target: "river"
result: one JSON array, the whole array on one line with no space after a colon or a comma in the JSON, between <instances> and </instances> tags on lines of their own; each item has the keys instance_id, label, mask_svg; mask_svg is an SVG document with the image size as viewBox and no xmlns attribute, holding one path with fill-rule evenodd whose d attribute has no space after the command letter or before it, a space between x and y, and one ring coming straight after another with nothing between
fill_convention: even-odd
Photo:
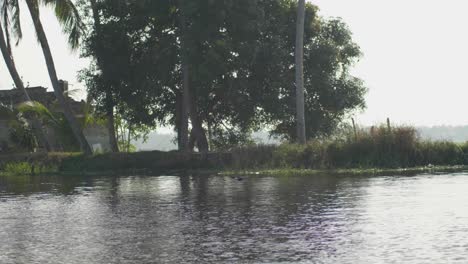
<instances>
[{"instance_id":1,"label":"river","mask_svg":"<svg viewBox=\"0 0 468 264\"><path fill-rule=\"evenodd\" d=\"M12 177L0 176L0 263L274 263L468 263L468 173L434 175L365 177L321 176L279 177L257 176L237 178L217 176L137 176L105 177L37 176Z\"/></svg>"}]
</instances>

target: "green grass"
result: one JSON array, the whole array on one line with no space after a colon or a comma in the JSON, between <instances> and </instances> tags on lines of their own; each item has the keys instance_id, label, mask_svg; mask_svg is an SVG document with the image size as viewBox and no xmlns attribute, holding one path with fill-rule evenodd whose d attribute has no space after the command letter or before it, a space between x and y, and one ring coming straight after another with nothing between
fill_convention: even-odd
<instances>
[{"instance_id":1,"label":"green grass","mask_svg":"<svg viewBox=\"0 0 468 264\"><path fill-rule=\"evenodd\" d=\"M60 165L64 160L74 156L80 155L77 153L47 153L49 154L41 153L25 153L21 154L17 154L5 155L0 156L0 174L20 175L43 174L58 173Z\"/></svg>"},{"instance_id":2,"label":"green grass","mask_svg":"<svg viewBox=\"0 0 468 264\"><path fill-rule=\"evenodd\" d=\"M55 165L46 165L36 162L12 162L10 163L6 163L2 166L2 170L0 170L0 174L5 175L27 175L46 174L57 173L59 168Z\"/></svg>"}]
</instances>

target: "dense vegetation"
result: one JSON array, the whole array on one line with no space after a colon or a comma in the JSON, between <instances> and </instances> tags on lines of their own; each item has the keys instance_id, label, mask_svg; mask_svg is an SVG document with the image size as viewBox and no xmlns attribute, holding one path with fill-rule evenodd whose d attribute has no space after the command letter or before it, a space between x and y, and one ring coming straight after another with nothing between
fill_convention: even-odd
<instances>
[{"instance_id":1,"label":"dense vegetation","mask_svg":"<svg viewBox=\"0 0 468 264\"><path fill-rule=\"evenodd\" d=\"M260 170L284 169L335 170L340 169L405 168L424 167L428 169L444 166L468 165L468 143L461 144L445 141L432 141L420 139L414 129L410 127L398 127L390 128L383 126L369 130L346 131L332 138L309 141L307 145L293 144L286 143L281 145L253 145L233 148L226 152L187 155L178 151L166 152L112 153L97 155L91 157L73 154L53 154L31 158L27 155L0 161L0 169L12 171L21 171L34 169L36 173L41 171L72 172L135 172L164 173L192 169L262 171Z\"/></svg>"},{"instance_id":2,"label":"dense vegetation","mask_svg":"<svg viewBox=\"0 0 468 264\"><path fill-rule=\"evenodd\" d=\"M390 168L402 168L422 166L447 165L463 165L468 164L468 144L459 144L447 141L433 141L420 139L414 128L410 127L399 127L388 129L385 125L371 130L363 130L348 134L344 137L330 139L310 141L307 145L285 144L278 146L257 146L234 149L234 167L243 168L293 168L316 169L357 168L371 168L375 167Z\"/></svg>"},{"instance_id":3,"label":"dense vegetation","mask_svg":"<svg viewBox=\"0 0 468 264\"><path fill-rule=\"evenodd\" d=\"M191 148L197 145L199 150L218 149L249 143L251 132L263 128L278 136L295 141L295 113L294 52L297 2L290 0L260 1L212 1L206 0L193 2L151 1L129 1L102 0L98 1L82 1L81 8L86 14L89 33L83 47L83 55L93 60L92 66L82 72L82 78L86 83L96 111L111 120L119 115L127 126L134 127L154 128L159 125L174 126L180 137L184 103L183 92L184 80L188 82L190 89L189 107L191 128ZM306 8L304 51L306 103L305 109L308 138L330 134L349 112L364 107L364 95L366 91L362 81L349 74L349 67L361 57L360 49L353 41L346 25L338 19L329 19L317 16L317 8L309 3ZM183 61L189 69L188 79L184 79ZM187 23L182 25L181 18Z\"/></svg>"},{"instance_id":4,"label":"dense vegetation","mask_svg":"<svg viewBox=\"0 0 468 264\"><path fill-rule=\"evenodd\" d=\"M83 133L83 128L72 111L58 77L45 29L42 24L39 12L42 8L53 7L72 48L79 48L83 56L90 59L91 65L80 73L81 79L87 84L91 113L98 119L106 119L109 132L112 151L131 150L130 145L121 143L139 137L161 125L175 127L179 149L205 151L242 145L251 142L251 132L263 128L272 134L296 142L297 115L306 121L305 129L309 139L332 133L339 123L352 111L363 108L366 89L361 80L350 75L349 68L362 56L359 47L353 42L350 31L341 20L320 17L316 6L295 0L217 1L102 0L24 0L32 20L40 44L57 101L71 134L84 153L91 154L91 149ZM16 87L24 92L24 101L31 100L20 77L21 65L15 65L12 42L21 40L22 35L20 15L21 1L0 0L0 49ZM32 125L30 142L35 142L46 150L51 151L40 114L36 111L30 118Z\"/></svg>"},{"instance_id":5,"label":"dense vegetation","mask_svg":"<svg viewBox=\"0 0 468 264\"><path fill-rule=\"evenodd\" d=\"M14 116L13 137L21 149L32 150L41 143L41 126L53 124L75 138L66 145L80 146L82 151L89 156L90 150L81 130L89 120L97 120L108 127L112 152L132 151L130 140L142 137L159 126L169 126L175 129L180 150L229 152L228 158L223 154L214 154L216 162L228 168L310 168L411 167L431 164L438 165L466 164L466 146L448 142L421 140L412 127L384 127L340 133L338 129L349 114L365 107L364 96L367 91L363 81L351 75L349 70L361 55L360 47L353 41L351 32L340 19L322 17L318 15L318 7L308 3L303 7L303 1L285 0L162 1L158 0L79 0L76 7L71 0L44 1L26 0L47 64L58 102L62 108L61 117L36 102L23 103L15 109L2 108L3 114ZM80 79L87 84L88 103L83 122L78 122L68 110L65 95L60 89L44 30L40 22L39 11L44 5L53 5L73 48L80 48L82 56L90 59L90 66L80 72ZM24 91L24 86L18 76L11 49L11 32L16 39L21 40L21 27L18 1L2 0L0 48L16 85ZM131 155L103 155L85 158L87 163L106 167L106 157L115 158L113 166L135 168L145 168L152 158L164 164L165 156L174 158L174 163L182 167L192 166L187 154L158 154L154 152ZM289 143L278 146L254 145L251 132L265 130ZM304 120L308 143L295 145L298 140L299 115ZM304 115L299 114L298 86L304 87ZM302 30L302 8L305 14ZM25 101L31 101L25 91ZM201 162L209 160L203 154Z\"/></svg>"}]
</instances>

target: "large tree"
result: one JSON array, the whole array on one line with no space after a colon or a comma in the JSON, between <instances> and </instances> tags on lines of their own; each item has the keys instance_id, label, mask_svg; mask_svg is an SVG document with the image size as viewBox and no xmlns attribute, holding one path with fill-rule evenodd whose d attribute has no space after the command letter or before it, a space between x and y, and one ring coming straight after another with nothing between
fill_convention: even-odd
<instances>
[{"instance_id":1,"label":"large tree","mask_svg":"<svg viewBox=\"0 0 468 264\"><path fill-rule=\"evenodd\" d=\"M106 42L102 57L112 66L115 85L114 95L120 109L132 123L157 124L180 126L180 120L184 77L181 57L187 49L186 62L189 68L190 100L191 142L201 150L206 149L208 140L218 146L227 146L240 141L250 142L248 135L255 130L267 128L274 134L297 142L296 125L296 112L294 80L295 72L295 46L297 11L297 0L253 1L249 0L197 1L186 1L184 12L187 29L181 30L179 6L174 2L158 0L146 1L119 1L103 0L101 15L102 33ZM329 20L317 16L317 7L306 3L304 29L304 89L307 96L305 101L306 131L309 138L330 133L349 112L364 106L363 96L366 90L361 81L350 75L348 69L360 56L359 48L352 40L351 33L340 20ZM92 93L98 95L104 91L102 72L91 67L87 78ZM97 50L94 39L89 38L86 53L93 58Z\"/></svg>"},{"instance_id":2,"label":"large tree","mask_svg":"<svg viewBox=\"0 0 468 264\"><path fill-rule=\"evenodd\" d=\"M69 43L73 49L78 46L81 35L83 31L83 25L77 10L71 0L25 0L30 14L31 16L38 40L41 46L51 82L54 90L54 93L59 103L63 110L65 116L77 141L79 142L81 150L87 155L92 154L92 150L88 143L67 99L64 94L64 90L59 81L54 61L48 41L47 37L40 18L40 1L47 5L51 5L55 10L55 13L59 21L62 25L65 33L67 33L69 38Z\"/></svg>"},{"instance_id":3,"label":"large tree","mask_svg":"<svg viewBox=\"0 0 468 264\"><path fill-rule=\"evenodd\" d=\"M156 124L165 124L167 115L161 110L165 103L174 102L176 97L181 96L181 90L174 85L179 82L180 76L173 74L174 68L178 60L175 34L173 33L178 27L179 22L176 18L172 3L165 1L125 1L101 0L96 2L96 10L92 8L93 16L87 16L90 5L89 1L81 1L80 9L89 19L85 19L89 32L82 49L82 55L91 59L91 66L81 72L81 79L86 82L89 97L97 113L109 117L107 109L114 108L116 114L124 123L136 128L155 127ZM156 13L159 20L155 20ZM99 27L95 22L99 20ZM163 48L165 52L158 52Z\"/></svg>"},{"instance_id":4,"label":"large tree","mask_svg":"<svg viewBox=\"0 0 468 264\"><path fill-rule=\"evenodd\" d=\"M200 1L193 3L189 19L191 24L190 37L191 43L190 63L192 74L191 87L196 93L195 102L199 109L199 116L203 125L212 129L214 138L242 138L242 135L256 129L271 128L271 132L293 141L298 141L296 131L296 90L292 84L295 76L295 53L297 12L298 8L297 1L282 0L272 1L239 1ZM304 26L304 62L305 68L304 89L307 96L304 107L307 136L310 138L331 133L336 126L350 111L364 106L363 97L366 91L361 81L351 76L348 69L361 55L358 46L353 42L351 33L344 23L339 20L330 20L317 16L317 7L306 3Z\"/></svg>"}]
</instances>

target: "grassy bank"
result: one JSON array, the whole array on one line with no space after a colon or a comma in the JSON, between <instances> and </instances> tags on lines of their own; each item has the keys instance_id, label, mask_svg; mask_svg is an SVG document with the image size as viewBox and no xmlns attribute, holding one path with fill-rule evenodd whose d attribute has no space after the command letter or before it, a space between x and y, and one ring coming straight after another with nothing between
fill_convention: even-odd
<instances>
[{"instance_id":1,"label":"grassy bank","mask_svg":"<svg viewBox=\"0 0 468 264\"><path fill-rule=\"evenodd\" d=\"M61 164L66 160L71 158L80 156L82 154L76 153L23 153L19 154L0 155L0 173L5 174L10 174L14 175L23 174L40 174L57 173L60 169Z\"/></svg>"},{"instance_id":2,"label":"grassy bank","mask_svg":"<svg viewBox=\"0 0 468 264\"><path fill-rule=\"evenodd\" d=\"M190 154L175 152L148 151L150 152L122 153L109 153L86 156L75 153L26 154L12 155L0 157L0 173L15 174L48 174L52 173L69 174L85 174L92 175L96 174L127 173L146 173L158 174L172 172L177 172L187 170L212 170L226 168L231 156L229 153L216 153L202 154L196 153Z\"/></svg>"},{"instance_id":3,"label":"grassy bank","mask_svg":"<svg viewBox=\"0 0 468 264\"><path fill-rule=\"evenodd\" d=\"M83 173L87 174L98 173L119 173L126 172L158 174L188 170L202 171L249 172L256 172L268 174L310 174L327 172L342 174L364 174L422 172L434 170L463 170L468 163L468 144L461 144L445 141L433 141L421 140L414 129L410 127L398 127L394 128L380 127L365 131L360 131L343 137L332 139L311 141L307 145L285 144L279 146L257 145L233 149L227 152L221 152L205 154L187 154L176 152L163 152L159 151L130 153L111 153L96 155L88 157L71 153L60 153L11 156L0 157L0 171L15 173Z\"/></svg>"},{"instance_id":4,"label":"grassy bank","mask_svg":"<svg viewBox=\"0 0 468 264\"><path fill-rule=\"evenodd\" d=\"M289 168L300 169L322 169L369 168L403 168L431 166L451 166L468 164L468 144L459 144L447 141L430 141L420 139L415 129L408 127L398 127L394 128L381 127L366 131L358 131L354 134L342 138L312 141L305 145L286 144L278 146L257 146L234 149L232 164L234 168L245 169L253 168L264 169L285 169Z\"/></svg>"}]
</instances>

